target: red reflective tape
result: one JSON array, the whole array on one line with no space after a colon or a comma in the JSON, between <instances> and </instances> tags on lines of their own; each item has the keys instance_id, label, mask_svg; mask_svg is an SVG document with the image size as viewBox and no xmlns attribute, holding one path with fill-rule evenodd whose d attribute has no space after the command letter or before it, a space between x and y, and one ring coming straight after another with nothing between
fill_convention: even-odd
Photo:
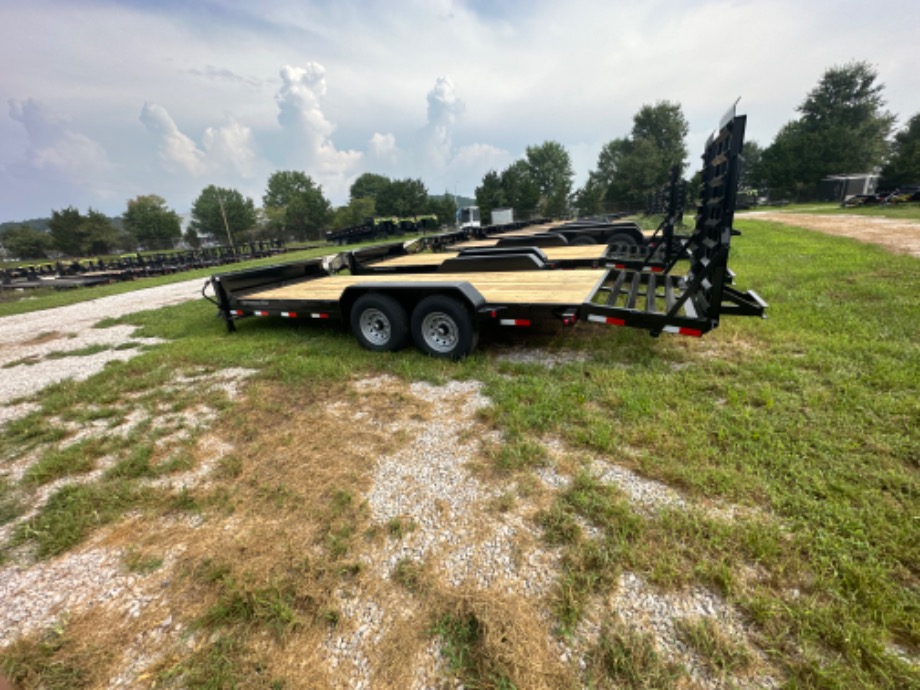
<instances>
[{"instance_id":1,"label":"red reflective tape","mask_svg":"<svg viewBox=\"0 0 920 690\"><path fill-rule=\"evenodd\" d=\"M500 325L508 326L527 327L531 326L531 321L524 319L500 319Z\"/></svg>"},{"instance_id":2,"label":"red reflective tape","mask_svg":"<svg viewBox=\"0 0 920 690\"><path fill-rule=\"evenodd\" d=\"M663 272L663 268L661 267L651 267L651 272L656 273L661 273Z\"/></svg>"},{"instance_id":3,"label":"red reflective tape","mask_svg":"<svg viewBox=\"0 0 920 690\"><path fill-rule=\"evenodd\" d=\"M605 321L608 325L625 326L626 324L625 320L611 317L606 317Z\"/></svg>"},{"instance_id":4,"label":"red reflective tape","mask_svg":"<svg viewBox=\"0 0 920 690\"><path fill-rule=\"evenodd\" d=\"M702 332L701 330L682 327L678 329L678 333L682 335L693 337L702 337Z\"/></svg>"},{"instance_id":5,"label":"red reflective tape","mask_svg":"<svg viewBox=\"0 0 920 690\"><path fill-rule=\"evenodd\" d=\"M614 268L619 269L624 269L626 268L625 264L614 264Z\"/></svg>"}]
</instances>

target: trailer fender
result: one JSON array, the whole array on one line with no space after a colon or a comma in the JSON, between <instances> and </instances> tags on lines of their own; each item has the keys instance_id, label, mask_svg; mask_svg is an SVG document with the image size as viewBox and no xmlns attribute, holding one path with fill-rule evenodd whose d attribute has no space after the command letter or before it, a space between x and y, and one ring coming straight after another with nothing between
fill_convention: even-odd
<instances>
[{"instance_id":1,"label":"trailer fender","mask_svg":"<svg viewBox=\"0 0 920 690\"><path fill-rule=\"evenodd\" d=\"M486 301L482 294L468 281L441 281L435 280L420 283L394 281L382 283L359 283L345 288L340 301L342 315L349 315L355 303L362 295L370 293L386 294L402 304L407 313L411 313L419 302L429 296L438 294L450 296L462 303L471 314L476 314Z\"/></svg>"}]
</instances>

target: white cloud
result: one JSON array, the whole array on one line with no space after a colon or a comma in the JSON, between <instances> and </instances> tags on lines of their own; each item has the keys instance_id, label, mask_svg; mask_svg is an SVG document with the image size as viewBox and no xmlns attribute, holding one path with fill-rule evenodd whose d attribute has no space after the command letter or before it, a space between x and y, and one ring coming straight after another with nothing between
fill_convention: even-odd
<instances>
[{"instance_id":1,"label":"white cloud","mask_svg":"<svg viewBox=\"0 0 920 690\"><path fill-rule=\"evenodd\" d=\"M144 104L140 117L141 122L158 138L159 152L160 157L167 169L172 171L180 169L196 177L202 175L206 169L206 156L189 137L182 133L164 106L149 102Z\"/></svg>"},{"instance_id":2,"label":"white cloud","mask_svg":"<svg viewBox=\"0 0 920 690\"><path fill-rule=\"evenodd\" d=\"M426 151L429 161L437 167L442 168L448 164L452 153L453 131L457 118L465 112L465 103L457 96L455 86L449 76L439 76L433 88L427 95L427 123L425 131L425 139Z\"/></svg>"},{"instance_id":3,"label":"white cloud","mask_svg":"<svg viewBox=\"0 0 920 690\"><path fill-rule=\"evenodd\" d=\"M247 178L253 177L259 162L259 157L256 152L251 128L234 121L218 128L210 127L206 129L203 138L203 145L211 165L218 168L224 168L229 167L242 177Z\"/></svg>"},{"instance_id":4,"label":"white cloud","mask_svg":"<svg viewBox=\"0 0 920 690\"><path fill-rule=\"evenodd\" d=\"M396 138L392 133L383 134L375 132L370 139L368 143L371 158L389 167L393 167L397 165L399 161L399 150L396 144Z\"/></svg>"},{"instance_id":5,"label":"white cloud","mask_svg":"<svg viewBox=\"0 0 920 690\"><path fill-rule=\"evenodd\" d=\"M309 62L303 67L285 65L280 72L282 84L275 97L278 108L278 121L287 136L288 153L287 162L291 165L301 166L332 191L340 193L347 186L348 176L353 172L364 155L359 151L339 151L331 138L335 128L322 111L321 100L326 94L325 68L317 62Z\"/></svg>"}]
</instances>

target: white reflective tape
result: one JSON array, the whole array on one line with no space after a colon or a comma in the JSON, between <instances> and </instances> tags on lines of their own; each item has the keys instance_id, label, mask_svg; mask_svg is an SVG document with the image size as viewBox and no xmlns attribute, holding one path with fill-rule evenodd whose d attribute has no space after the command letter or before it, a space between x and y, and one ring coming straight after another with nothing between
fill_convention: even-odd
<instances>
[{"instance_id":1,"label":"white reflective tape","mask_svg":"<svg viewBox=\"0 0 920 690\"><path fill-rule=\"evenodd\" d=\"M593 322L602 323L606 323L606 317L592 314L588 316L588 320Z\"/></svg>"},{"instance_id":2,"label":"white reflective tape","mask_svg":"<svg viewBox=\"0 0 920 690\"><path fill-rule=\"evenodd\" d=\"M664 326L662 329L663 332L678 334L679 332L679 328L675 326Z\"/></svg>"}]
</instances>

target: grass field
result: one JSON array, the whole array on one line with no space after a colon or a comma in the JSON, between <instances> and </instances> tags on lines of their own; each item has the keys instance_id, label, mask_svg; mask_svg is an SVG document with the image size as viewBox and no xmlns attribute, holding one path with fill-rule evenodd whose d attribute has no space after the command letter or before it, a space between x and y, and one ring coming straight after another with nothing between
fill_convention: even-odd
<instances>
[{"instance_id":1,"label":"grass field","mask_svg":"<svg viewBox=\"0 0 920 690\"><path fill-rule=\"evenodd\" d=\"M622 594L624 575L639 579L660 598L701 590L724 601L748 625L745 637L729 636L713 618L682 619L675 627L683 643L722 687L755 686L761 676L794 688L920 688L920 272L917 261L856 242L741 217L731 262L741 288L753 287L770 305L768 320L730 319L700 341L588 325L525 339L486 334L473 356L457 364L431 360L412 350L382 356L363 352L347 332L270 320L247 320L230 336L202 300L122 319L170 342L81 383L61 383L38 395L39 409L7 427L0 443L0 464L29 466L17 480L0 480L0 525L16 523L0 552L6 558L54 559L96 541L131 535L122 566L142 579L169 570L176 603L172 615L186 622L192 642L171 650L147 672L157 687L335 687L324 674L298 678L289 661L291 649L312 650L346 620L332 592L361 590L373 578L362 558L381 541L411 539L415 526L402 520L374 526L365 505L370 460L407 442L324 416L329 401L357 404L345 383L385 374L400 382L479 381L491 404L476 419L481 428L501 434L501 442L484 446L470 471L497 490L496 520L534 502L530 521L559 563L549 595L520 605L457 594L431 574L431 564L401 560L392 574L403 608L416 614L380 644L381 671L373 687L402 687L401 654L437 640L448 672L470 687L670 687L693 682L684 664L664 653L651 632L605 606ZM125 632L98 612L72 617L0 650L0 668L25 687L96 687L114 666L112 647ZM682 500L647 511L590 470L597 458L668 488ZM201 465L200 439L215 434L232 447L212 471L213 480L189 489L156 482ZM229 398L206 381L237 368L249 370L249 396ZM564 664L546 650L554 644L577 646L587 621L600 619L597 635ZM125 433L74 439L74 428L121 429L139 410L148 416ZM208 543L207 526L230 517L249 527ZM333 463L300 467L287 459L300 444ZM177 533L203 545L168 567ZM407 395L394 393L388 414L424 414ZM41 488L64 480L38 512L23 520ZM539 347L537 362L507 360L501 354ZM568 480L549 489L537 477L549 467ZM182 531L183 515L205 524L202 532ZM312 545L309 559L291 550L298 538ZM186 411L210 419L206 428L190 424ZM542 610L549 613L548 636L539 633ZM567 449L564 462L549 450L555 442ZM67 477L89 477L87 483L67 486ZM546 659L546 676L528 675Z\"/></svg>"}]
</instances>

